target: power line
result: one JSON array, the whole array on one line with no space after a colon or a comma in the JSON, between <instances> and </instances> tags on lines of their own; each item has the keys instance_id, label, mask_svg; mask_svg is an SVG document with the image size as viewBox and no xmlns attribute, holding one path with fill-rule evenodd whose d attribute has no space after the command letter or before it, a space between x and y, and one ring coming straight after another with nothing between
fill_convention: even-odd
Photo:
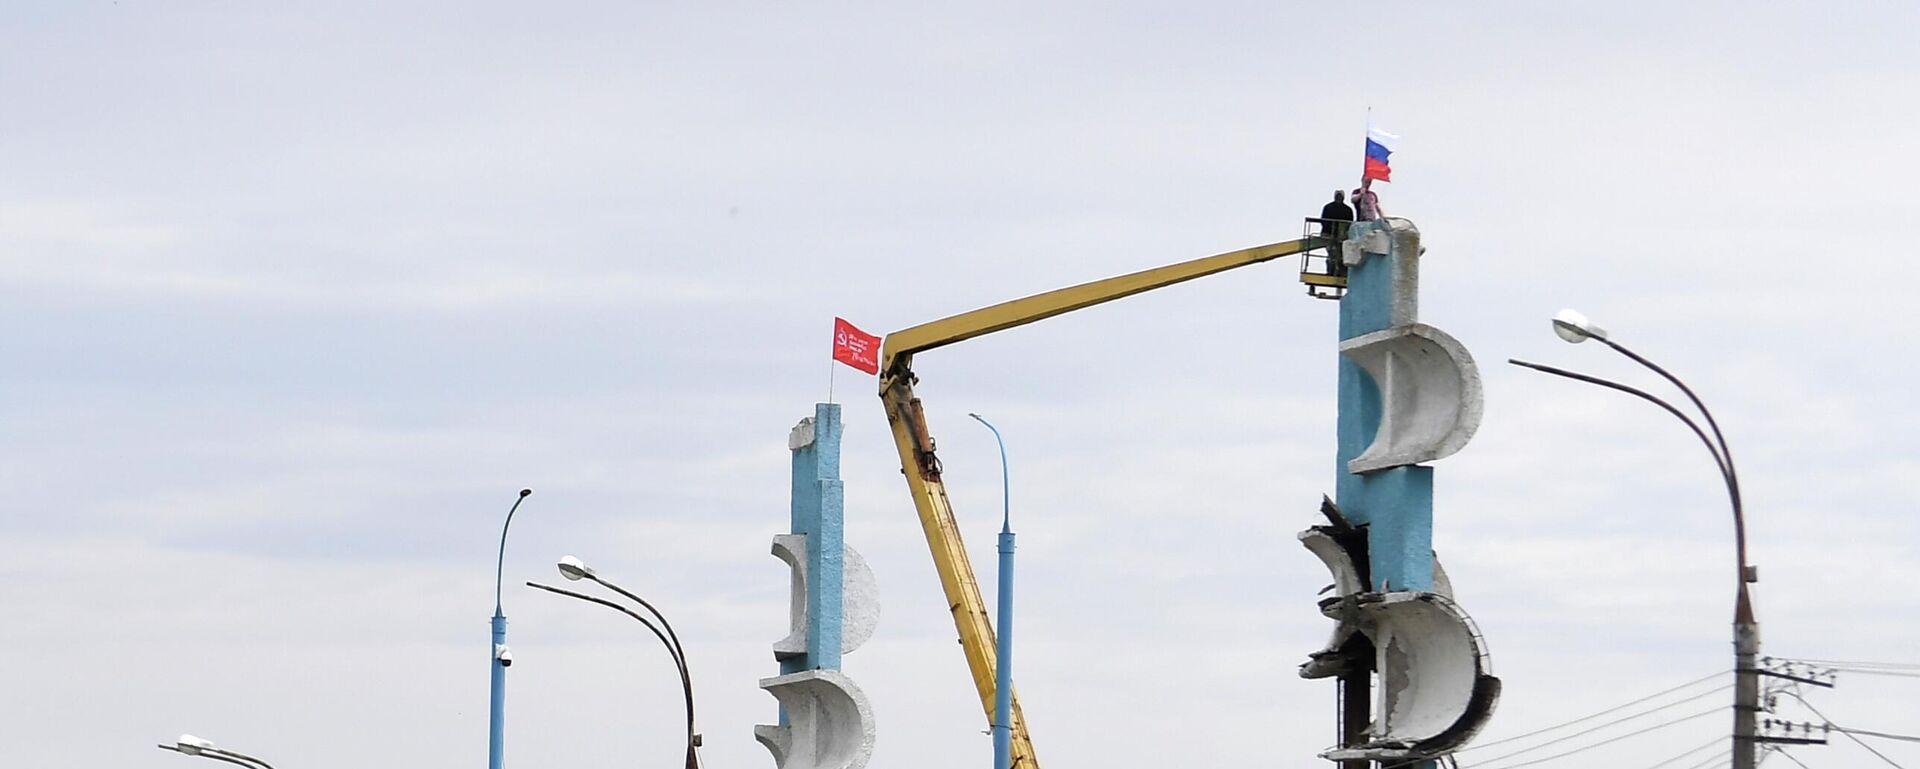
<instances>
[{"instance_id":1,"label":"power line","mask_svg":"<svg viewBox=\"0 0 1920 769\"><path fill-rule=\"evenodd\" d=\"M1706 743L1665 760L1646 769L1659 769L1688 756L1715 745L1722 744L1726 739L1722 737L1715 737ZM1730 753L1731 749L1726 752Z\"/></svg>"},{"instance_id":2,"label":"power line","mask_svg":"<svg viewBox=\"0 0 1920 769\"><path fill-rule=\"evenodd\" d=\"M1796 757L1789 753L1782 747L1775 746L1774 751L1785 757L1803 769L1811 769Z\"/></svg>"},{"instance_id":3,"label":"power line","mask_svg":"<svg viewBox=\"0 0 1920 769\"><path fill-rule=\"evenodd\" d=\"M1833 667L1835 671L1851 674L1911 678L1920 678L1920 670L1910 671L1891 669L1854 668L1840 667Z\"/></svg>"},{"instance_id":4,"label":"power line","mask_svg":"<svg viewBox=\"0 0 1920 769\"><path fill-rule=\"evenodd\" d=\"M1857 729L1829 724L1833 730L1849 734L1857 734L1902 741L1920 743L1920 736L1904 735L1893 734L1861 729Z\"/></svg>"},{"instance_id":5,"label":"power line","mask_svg":"<svg viewBox=\"0 0 1920 769\"><path fill-rule=\"evenodd\" d=\"M1690 697L1617 719L1564 736L1506 754L1497 758L1489 759L1483 763L1493 762L1530 752L1579 737L1682 704L1721 692L1733 687L1732 683Z\"/></svg>"},{"instance_id":6,"label":"power line","mask_svg":"<svg viewBox=\"0 0 1920 769\"><path fill-rule=\"evenodd\" d=\"M1689 769L1703 769L1709 766L1717 766L1724 761L1730 763L1732 751L1730 747L1728 750L1721 754L1717 754L1686 768Z\"/></svg>"},{"instance_id":7,"label":"power line","mask_svg":"<svg viewBox=\"0 0 1920 769\"><path fill-rule=\"evenodd\" d=\"M1785 661L1809 663L1832 667L1841 666L1892 668L1902 668L1920 670L1920 663L1864 661L1830 660L1806 658L1774 658Z\"/></svg>"},{"instance_id":8,"label":"power line","mask_svg":"<svg viewBox=\"0 0 1920 769\"><path fill-rule=\"evenodd\" d=\"M1500 769L1515 769L1561 758L1659 729L1711 715L1724 712L1725 708L1717 707L1709 710L1658 724L1591 744L1563 753L1547 757L1500 767ZM1471 766L1476 768L1500 759L1494 759Z\"/></svg>"},{"instance_id":9,"label":"power line","mask_svg":"<svg viewBox=\"0 0 1920 769\"><path fill-rule=\"evenodd\" d=\"M1482 743L1464 748L1456 752L1465 752L1519 740L1557 730L1596 718L1706 682L1731 671L1722 670L1675 687L1570 721L1512 737Z\"/></svg>"},{"instance_id":10,"label":"power line","mask_svg":"<svg viewBox=\"0 0 1920 769\"><path fill-rule=\"evenodd\" d=\"M1900 765L1857 737L1841 728L1842 734L1897 769L1905 769ZM1793 697L1822 719L1827 725L1832 726L1832 721L1797 693L1792 691L1785 692Z\"/></svg>"}]
</instances>

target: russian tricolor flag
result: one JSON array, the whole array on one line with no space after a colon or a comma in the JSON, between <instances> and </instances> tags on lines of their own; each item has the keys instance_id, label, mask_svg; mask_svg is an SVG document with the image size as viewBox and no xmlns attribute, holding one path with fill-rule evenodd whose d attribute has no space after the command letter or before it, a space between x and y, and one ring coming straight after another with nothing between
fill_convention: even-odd
<instances>
[{"instance_id":1,"label":"russian tricolor flag","mask_svg":"<svg viewBox=\"0 0 1920 769\"><path fill-rule=\"evenodd\" d=\"M1376 128L1369 126L1367 132L1365 162L1362 181L1376 180L1390 182L1391 172L1389 158L1399 137Z\"/></svg>"}]
</instances>

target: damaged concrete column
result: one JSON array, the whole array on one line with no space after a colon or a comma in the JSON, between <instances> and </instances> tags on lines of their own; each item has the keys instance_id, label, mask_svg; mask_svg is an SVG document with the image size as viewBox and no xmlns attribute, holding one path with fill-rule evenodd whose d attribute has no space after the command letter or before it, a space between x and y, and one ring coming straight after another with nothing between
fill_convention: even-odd
<instances>
[{"instance_id":1,"label":"damaged concrete column","mask_svg":"<svg viewBox=\"0 0 1920 769\"><path fill-rule=\"evenodd\" d=\"M1420 769L1469 741L1489 715L1500 684L1487 670L1484 643L1439 576L1432 545L1434 474L1428 463L1453 454L1469 442L1479 423L1482 406L1481 382L1470 354L1456 339L1418 319L1419 261L1423 253L1418 230L1406 219L1355 222L1342 246L1343 261L1349 266L1347 290L1340 302L1335 503L1325 506L1331 525L1301 533L1303 543L1332 568L1340 594L1321 603L1323 612L1338 623L1332 642L1301 669L1303 677L1340 677L1344 744L1321 755L1354 767L1385 760ZM1373 673L1379 674L1379 691L1370 692Z\"/></svg>"},{"instance_id":2,"label":"damaged concrete column","mask_svg":"<svg viewBox=\"0 0 1920 769\"><path fill-rule=\"evenodd\" d=\"M862 557L844 543L843 483L839 476L841 423L839 404L816 404L815 416L802 420L790 433L788 446L793 455L789 534L775 536L771 552L790 566L789 635L773 644L781 675L758 682L780 702L780 723L754 727L755 738L771 751L778 769L861 769L870 759L875 736L872 708L862 690L840 671L842 656L868 641L876 627L879 609L874 576Z\"/></svg>"}]
</instances>

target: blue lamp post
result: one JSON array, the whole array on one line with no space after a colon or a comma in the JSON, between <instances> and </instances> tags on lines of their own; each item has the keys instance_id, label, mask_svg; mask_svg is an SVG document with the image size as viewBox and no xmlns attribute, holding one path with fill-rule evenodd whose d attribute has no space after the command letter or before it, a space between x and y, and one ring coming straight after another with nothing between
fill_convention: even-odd
<instances>
[{"instance_id":1,"label":"blue lamp post","mask_svg":"<svg viewBox=\"0 0 1920 769\"><path fill-rule=\"evenodd\" d=\"M995 703L992 730L994 750L994 769L1011 769L1011 734L1013 607L1013 576L1015 536L1010 529L1010 491L1008 483L1008 467L1003 438L995 426L976 413L970 415L994 433L1000 454L1003 473L1003 527L998 538L998 577Z\"/></svg>"},{"instance_id":2,"label":"blue lamp post","mask_svg":"<svg viewBox=\"0 0 1920 769\"><path fill-rule=\"evenodd\" d=\"M491 623L492 639L491 656L489 769L503 769L504 758L503 747L505 685L505 668L511 664L512 656L506 644L507 621L501 606L501 583L507 534L513 516L524 499L532 493L531 489L522 489L509 511L502 530L496 567L496 606Z\"/></svg>"}]
</instances>

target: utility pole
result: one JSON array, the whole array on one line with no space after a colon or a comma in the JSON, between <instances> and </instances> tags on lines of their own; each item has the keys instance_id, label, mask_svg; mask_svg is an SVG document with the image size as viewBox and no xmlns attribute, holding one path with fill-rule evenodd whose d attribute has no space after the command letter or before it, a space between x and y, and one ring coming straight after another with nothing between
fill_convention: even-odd
<instances>
[{"instance_id":1,"label":"utility pole","mask_svg":"<svg viewBox=\"0 0 1920 769\"><path fill-rule=\"evenodd\" d=\"M1756 577L1752 568L1745 566L1743 556L1733 630L1736 663L1735 668L1736 678L1733 735L1733 769L1755 769L1759 742L1756 727L1757 716L1760 711L1758 656L1761 642L1758 621L1754 618L1747 585Z\"/></svg>"},{"instance_id":2,"label":"utility pole","mask_svg":"<svg viewBox=\"0 0 1920 769\"><path fill-rule=\"evenodd\" d=\"M1759 743L1773 741L1756 730L1758 715L1762 710L1758 680L1761 672L1757 665L1760 646L1759 625L1753 611L1749 585L1757 581L1757 569L1749 563L1743 503L1736 470L1726 440L1710 410L1686 383L1665 369L1610 338L1609 333L1578 312L1570 309L1557 313L1552 322L1555 334L1568 343L1578 344L1592 338L1660 376L1681 391L1706 422L1706 430L1675 406L1647 391L1591 375L1519 360L1509 359L1512 364L1633 395L1658 406L1681 421L1699 438L1713 457L1727 491L1734 524L1736 555L1736 598L1733 623L1733 641L1735 656L1735 698L1731 752L1733 769L1756 769Z\"/></svg>"}]
</instances>

